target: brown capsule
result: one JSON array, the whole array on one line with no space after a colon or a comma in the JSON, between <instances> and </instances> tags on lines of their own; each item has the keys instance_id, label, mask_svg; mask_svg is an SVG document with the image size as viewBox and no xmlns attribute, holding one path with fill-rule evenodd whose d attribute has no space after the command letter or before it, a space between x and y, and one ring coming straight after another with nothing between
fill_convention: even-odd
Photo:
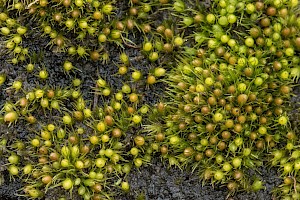
<instances>
[{"instance_id":1,"label":"brown capsule","mask_svg":"<svg viewBox=\"0 0 300 200\"><path fill-rule=\"evenodd\" d=\"M266 135L265 137L265 141L269 143L272 141L273 141L273 136L271 135Z\"/></svg>"},{"instance_id":2,"label":"brown capsule","mask_svg":"<svg viewBox=\"0 0 300 200\"><path fill-rule=\"evenodd\" d=\"M196 86L195 85L191 85L189 88L189 91L192 92L196 92Z\"/></svg>"},{"instance_id":3,"label":"brown capsule","mask_svg":"<svg viewBox=\"0 0 300 200\"><path fill-rule=\"evenodd\" d=\"M162 4L166 4L170 1L168 0L160 0L158 1Z\"/></svg>"},{"instance_id":4,"label":"brown capsule","mask_svg":"<svg viewBox=\"0 0 300 200\"><path fill-rule=\"evenodd\" d=\"M40 157L39 159L39 163L42 164L44 164L48 162L48 159L45 157Z\"/></svg>"},{"instance_id":5,"label":"brown capsule","mask_svg":"<svg viewBox=\"0 0 300 200\"><path fill-rule=\"evenodd\" d=\"M235 116L239 116L240 114L240 108L236 107L234 107L233 109L232 107L231 113Z\"/></svg>"},{"instance_id":6,"label":"brown capsule","mask_svg":"<svg viewBox=\"0 0 300 200\"><path fill-rule=\"evenodd\" d=\"M221 46L215 49L216 56L217 55L219 57L223 56L225 53L225 48Z\"/></svg>"},{"instance_id":7,"label":"brown capsule","mask_svg":"<svg viewBox=\"0 0 300 200\"><path fill-rule=\"evenodd\" d=\"M278 12L280 17L284 18L287 17L288 13L288 9L284 7L285 8L280 9Z\"/></svg>"},{"instance_id":8,"label":"brown capsule","mask_svg":"<svg viewBox=\"0 0 300 200\"><path fill-rule=\"evenodd\" d=\"M201 161L203 158L204 157L202 153L197 153L194 158L196 162L197 161Z\"/></svg>"},{"instance_id":9,"label":"brown capsule","mask_svg":"<svg viewBox=\"0 0 300 200\"><path fill-rule=\"evenodd\" d=\"M169 53L173 52L173 45L169 43L165 43L163 46L163 50L167 53Z\"/></svg>"},{"instance_id":10,"label":"brown capsule","mask_svg":"<svg viewBox=\"0 0 300 200\"><path fill-rule=\"evenodd\" d=\"M224 75L221 74L217 76L217 80L221 82L223 82L225 79Z\"/></svg>"},{"instance_id":11,"label":"brown capsule","mask_svg":"<svg viewBox=\"0 0 300 200\"><path fill-rule=\"evenodd\" d=\"M263 111L261 107L257 107L256 109L255 107L255 112L257 115L261 115Z\"/></svg>"},{"instance_id":12,"label":"brown capsule","mask_svg":"<svg viewBox=\"0 0 300 200\"><path fill-rule=\"evenodd\" d=\"M237 119L238 121L238 122L242 124L246 122L246 116L242 115L240 115L240 117L239 115Z\"/></svg>"},{"instance_id":13,"label":"brown capsule","mask_svg":"<svg viewBox=\"0 0 300 200\"><path fill-rule=\"evenodd\" d=\"M209 70L205 69L202 71L202 76L205 77L205 78L210 76L211 74L211 72Z\"/></svg>"},{"instance_id":14,"label":"brown capsule","mask_svg":"<svg viewBox=\"0 0 300 200\"><path fill-rule=\"evenodd\" d=\"M35 7L34 5L30 7L28 11L29 14L35 14L37 9L36 6Z\"/></svg>"},{"instance_id":15,"label":"brown capsule","mask_svg":"<svg viewBox=\"0 0 300 200\"><path fill-rule=\"evenodd\" d=\"M178 126L179 130L184 130L186 128L186 124L183 122L181 122L181 124L180 122Z\"/></svg>"},{"instance_id":16,"label":"brown capsule","mask_svg":"<svg viewBox=\"0 0 300 200\"><path fill-rule=\"evenodd\" d=\"M120 138L122 135L122 131L118 128L114 128L112 131L112 137L116 138Z\"/></svg>"},{"instance_id":17,"label":"brown capsule","mask_svg":"<svg viewBox=\"0 0 300 200\"><path fill-rule=\"evenodd\" d=\"M282 115L283 113L283 109L280 107L276 107L274 111L274 113L278 116Z\"/></svg>"},{"instance_id":18,"label":"brown capsule","mask_svg":"<svg viewBox=\"0 0 300 200\"><path fill-rule=\"evenodd\" d=\"M97 183L93 186L92 187L93 191L97 193L101 192L102 190L102 185L98 183Z\"/></svg>"},{"instance_id":19,"label":"brown capsule","mask_svg":"<svg viewBox=\"0 0 300 200\"><path fill-rule=\"evenodd\" d=\"M226 104L226 100L224 99L219 99L218 104L221 106L225 106Z\"/></svg>"},{"instance_id":20,"label":"brown capsule","mask_svg":"<svg viewBox=\"0 0 300 200\"><path fill-rule=\"evenodd\" d=\"M268 16L275 16L277 12L276 8L271 6L267 8L266 13Z\"/></svg>"},{"instance_id":21,"label":"brown capsule","mask_svg":"<svg viewBox=\"0 0 300 200\"><path fill-rule=\"evenodd\" d=\"M190 141L195 141L197 138L197 134L195 133L189 133L188 138Z\"/></svg>"},{"instance_id":22,"label":"brown capsule","mask_svg":"<svg viewBox=\"0 0 300 200\"><path fill-rule=\"evenodd\" d=\"M168 153L168 147L164 145L160 148L161 155L162 154L164 155Z\"/></svg>"},{"instance_id":23,"label":"brown capsule","mask_svg":"<svg viewBox=\"0 0 300 200\"><path fill-rule=\"evenodd\" d=\"M54 39L54 43L59 47L60 47L64 46L65 42L64 43L64 38L62 36L58 36Z\"/></svg>"},{"instance_id":24,"label":"brown capsule","mask_svg":"<svg viewBox=\"0 0 300 200\"><path fill-rule=\"evenodd\" d=\"M95 11L93 14L93 18L96 20L101 20L103 18L103 14L99 11Z\"/></svg>"},{"instance_id":25,"label":"brown capsule","mask_svg":"<svg viewBox=\"0 0 300 200\"><path fill-rule=\"evenodd\" d=\"M165 29L166 29L165 26L161 25L157 27L156 31L161 34L164 33Z\"/></svg>"},{"instance_id":26,"label":"brown capsule","mask_svg":"<svg viewBox=\"0 0 300 200\"><path fill-rule=\"evenodd\" d=\"M69 137L69 142L72 144L78 144L79 142L79 138L76 136L74 135Z\"/></svg>"},{"instance_id":27,"label":"brown capsule","mask_svg":"<svg viewBox=\"0 0 300 200\"><path fill-rule=\"evenodd\" d=\"M41 9L39 12L40 17L44 17L47 13L44 9Z\"/></svg>"},{"instance_id":28,"label":"brown capsule","mask_svg":"<svg viewBox=\"0 0 300 200\"><path fill-rule=\"evenodd\" d=\"M234 127L234 131L238 133L239 133L243 130L243 126L240 124L235 124Z\"/></svg>"},{"instance_id":29,"label":"brown capsule","mask_svg":"<svg viewBox=\"0 0 300 200\"><path fill-rule=\"evenodd\" d=\"M208 157L212 157L214 154L214 150L212 149L208 149L205 151L205 155Z\"/></svg>"},{"instance_id":30,"label":"brown capsule","mask_svg":"<svg viewBox=\"0 0 300 200\"><path fill-rule=\"evenodd\" d=\"M212 106L216 105L217 103L217 99L213 96L212 96L208 98L207 103Z\"/></svg>"},{"instance_id":31,"label":"brown capsule","mask_svg":"<svg viewBox=\"0 0 300 200\"><path fill-rule=\"evenodd\" d=\"M253 75L253 68L249 67L248 67L244 69L244 72L245 76L250 77Z\"/></svg>"},{"instance_id":32,"label":"brown capsule","mask_svg":"<svg viewBox=\"0 0 300 200\"><path fill-rule=\"evenodd\" d=\"M104 121L108 126L112 126L114 124L114 120L112 116L108 115L106 115Z\"/></svg>"},{"instance_id":33,"label":"brown capsule","mask_svg":"<svg viewBox=\"0 0 300 200\"><path fill-rule=\"evenodd\" d=\"M215 89L213 92L216 97L220 97L222 94L222 90L218 89Z\"/></svg>"},{"instance_id":34,"label":"brown capsule","mask_svg":"<svg viewBox=\"0 0 300 200\"><path fill-rule=\"evenodd\" d=\"M59 155L57 152L54 152L50 153L49 157L51 161L58 161L60 156Z\"/></svg>"},{"instance_id":35,"label":"brown capsule","mask_svg":"<svg viewBox=\"0 0 300 200\"><path fill-rule=\"evenodd\" d=\"M114 170L114 168L112 164L110 164L106 166L106 169L108 173L112 173Z\"/></svg>"},{"instance_id":36,"label":"brown capsule","mask_svg":"<svg viewBox=\"0 0 300 200\"><path fill-rule=\"evenodd\" d=\"M191 62L193 66L197 67L201 67L203 63L204 62L200 59L198 58L194 58L196 59L192 59L194 60Z\"/></svg>"},{"instance_id":37,"label":"brown capsule","mask_svg":"<svg viewBox=\"0 0 300 200\"><path fill-rule=\"evenodd\" d=\"M202 116L198 115L197 115L194 117L194 121L197 123L199 123L203 121L203 120Z\"/></svg>"},{"instance_id":38,"label":"brown capsule","mask_svg":"<svg viewBox=\"0 0 300 200\"><path fill-rule=\"evenodd\" d=\"M234 85L232 85L228 87L228 93L232 94L235 93L236 89Z\"/></svg>"},{"instance_id":39,"label":"brown capsule","mask_svg":"<svg viewBox=\"0 0 300 200\"><path fill-rule=\"evenodd\" d=\"M97 193L93 194L92 199L93 200L101 200L102 198L103 197L99 194L95 194Z\"/></svg>"},{"instance_id":40,"label":"brown capsule","mask_svg":"<svg viewBox=\"0 0 300 200\"><path fill-rule=\"evenodd\" d=\"M264 38L260 37L259 36L256 40L256 44L259 46L263 46L265 43L265 42Z\"/></svg>"},{"instance_id":41,"label":"brown capsule","mask_svg":"<svg viewBox=\"0 0 300 200\"><path fill-rule=\"evenodd\" d=\"M249 94L249 101L255 101L256 99L256 95L254 93L250 93L252 94Z\"/></svg>"},{"instance_id":42,"label":"brown capsule","mask_svg":"<svg viewBox=\"0 0 300 200\"><path fill-rule=\"evenodd\" d=\"M291 47L291 43L290 40L283 40L283 45L286 49L287 48ZM281 51L277 51L280 52L280 55L276 57L280 57L283 56L283 52Z\"/></svg>"},{"instance_id":43,"label":"brown capsule","mask_svg":"<svg viewBox=\"0 0 300 200\"><path fill-rule=\"evenodd\" d=\"M157 133L155 137L155 140L160 142L164 141L165 137L165 134L161 133Z\"/></svg>"},{"instance_id":44,"label":"brown capsule","mask_svg":"<svg viewBox=\"0 0 300 200\"><path fill-rule=\"evenodd\" d=\"M238 184L235 182L232 181L227 184L227 189L230 191L234 191L238 189ZM229 200L228 198L227 200Z\"/></svg>"},{"instance_id":45,"label":"brown capsule","mask_svg":"<svg viewBox=\"0 0 300 200\"><path fill-rule=\"evenodd\" d=\"M206 52L205 51L205 50L201 48L199 49L198 49L196 53L198 55L196 56L200 58L204 56Z\"/></svg>"},{"instance_id":46,"label":"brown capsule","mask_svg":"<svg viewBox=\"0 0 300 200\"><path fill-rule=\"evenodd\" d=\"M58 21L56 22L61 22L63 17L61 13L55 13L53 16L53 20Z\"/></svg>"},{"instance_id":47,"label":"brown capsule","mask_svg":"<svg viewBox=\"0 0 300 200\"><path fill-rule=\"evenodd\" d=\"M255 3L255 7L257 11L262 11L264 8L264 3L260 1L258 1Z\"/></svg>"},{"instance_id":48,"label":"brown capsule","mask_svg":"<svg viewBox=\"0 0 300 200\"><path fill-rule=\"evenodd\" d=\"M109 35L111 31L110 28L106 27L102 29L103 34L107 36L108 35Z\"/></svg>"},{"instance_id":49,"label":"brown capsule","mask_svg":"<svg viewBox=\"0 0 300 200\"><path fill-rule=\"evenodd\" d=\"M259 119L259 122L262 124L266 124L267 122L267 118L263 116L262 115Z\"/></svg>"},{"instance_id":50,"label":"brown capsule","mask_svg":"<svg viewBox=\"0 0 300 200\"><path fill-rule=\"evenodd\" d=\"M255 140L257 139L258 135L256 132L251 132L249 138L250 136L250 139L254 141Z\"/></svg>"},{"instance_id":51,"label":"brown capsule","mask_svg":"<svg viewBox=\"0 0 300 200\"><path fill-rule=\"evenodd\" d=\"M45 146L43 146L39 148L39 154L44 155L48 154L48 148Z\"/></svg>"},{"instance_id":52,"label":"brown capsule","mask_svg":"<svg viewBox=\"0 0 300 200\"><path fill-rule=\"evenodd\" d=\"M223 131L221 135L222 135L222 138L226 140L229 139L230 139L231 135L232 134L228 131Z\"/></svg>"},{"instance_id":53,"label":"brown capsule","mask_svg":"<svg viewBox=\"0 0 300 200\"><path fill-rule=\"evenodd\" d=\"M165 37L170 38L174 37L173 36L173 31L171 29L167 28L164 30L164 33Z\"/></svg>"},{"instance_id":54,"label":"brown capsule","mask_svg":"<svg viewBox=\"0 0 300 200\"><path fill-rule=\"evenodd\" d=\"M179 89L183 90L187 89L187 84L183 82L179 82L177 85Z\"/></svg>"},{"instance_id":55,"label":"brown capsule","mask_svg":"<svg viewBox=\"0 0 300 200\"><path fill-rule=\"evenodd\" d=\"M19 100L19 105L24 108L25 107L28 105L28 100L24 97Z\"/></svg>"},{"instance_id":56,"label":"brown capsule","mask_svg":"<svg viewBox=\"0 0 300 200\"><path fill-rule=\"evenodd\" d=\"M256 38L260 35L260 29L256 28L257 27L252 27L249 32L251 37Z\"/></svg>"},{"instance_id":57,"label":"brown capsule","mask_svg":"<svg viewBox=\"0 0 300 200\"><path fill-rule=\"evenodd\" d=\"M225 150L227 146L225 142L224 141L220 141L217 146L220 151L221 151Z\"/></svg>"},{"instance_id":58,"label":"brown capsule","mask_svg":"<svg viewBox=\"0 0 300 200\"><path fill-rule=\"evenodd\" d=\"M42 182L46 185L52 182L52 177L49 175L47 175L42 178Z\"/></svg>"},{"instance_id":59,"label":"brown capsule","mask_svg":"<svg viewBox=\"0 0 300 200\"><path fill-rule=\"evenodd\" d=\"M201 109L201 113L205 115L210 113L210 108L207 106L203 106Z\"/></svg>"},{"instance_id":60,"label":"brown capsule","mask_svg":"<svg viewBox=\"0 0 300 200\"><path fill-rule=\"evenodd\" d=\"M34 124L37 120L34 116L30 115L31 116L26 117L26 119L30 124Z\"/></svg>"},{"instance_id":61,"label":"brown capsule","mask_svg":"<svg viewBox=\"0 0 300 200\"><path fill-rule=\"evenodd\" d=\"M73 115L75 119L75 120L80 121L82 121L84 118L84 116L82 112L80 111L75 111L74 110Z\"/></svg>"},{"instance_id":62,"label":"brown capsule","mask_svg":"<svg viewBox=\"0 0 300 200\"><path fill-rule=\"evenodd\" d=\"M80 148L80 152L83 154L86 154L90 152L90 147L86 145L85 145Z\"/></svg>"},{"instance_id":63,"label":"brown capsule","mask_svg":"<svg viewBox=\"0 0 300 200\"><path fill-rule=\"evenodd\" d=\"M270 26L271 22L269 18L267 17L263 18L260 20L260 23L262 27L266 27Z\"/></svg>"},{"instance_id":64,"label":"brown capsule","mask_svg":"<svg viewBox=\"0 0 300 200\"><path fill-rule=\"evenodd\" d=\"M214 145L215 144L218 142L218 137L217 136L213 136L209 138L209 140L210 144Z\"/></svg>"},{"instance_id":65,"label":"brown capsule","mask_svg":"<svg viewBox=\"0 0 300 200\"><path fill-rule=\"evenodd\" d=\"M74 18L78 18L80 15L81 14L79 9L75 9L71 12L71 16Z\"/></svg>"},{"instance_id":66,"label":"brown capsule","mask_svg":"<svg viewBox=\"0 0 300 200\"><path fill-rule=\"evenodd\" d=\"M238 104L243 105L247 102L248 98L249 97L245 94L242 94L238 95L238 96L237 100Z\"/></svg>"},{"instance_id":67,"label":"brown capsule","mask_svg":"<svg viewBox=\"0 0 300 200\"><path fill-rule=\"evenodd\" d=\"M202 14L196 14L194 17L194 23L200 23L204 21L205 20L205 16Z\"/></svg>"},{"instance_id":68,"label":"brown capsule","mask_svg":"<svg viewBox=\"0 0 300 200\"><path fill-rule=\"evenodd\" d=\"M280 92L283 94L289 94L290 92L290 88L291 87L287 86L284 85L280 87Z\"/></svg>"},{"instance_id":69,"label":"brown capsule","mask_svg":"<svg viewBox=\"0 0 300 200\"><path fill-rule=\"evenodd\" d=\"M238 170L235 170L233 174L233 178L236 180L238 180L242 179L243 175L244 175L242 171Z\"/></svg>"},{"instance_id":70,"label":"brown capsule","mask_svg":"<svg viewBox=\"0 0 300 200\"><path fill-rule=\"evenodd\" d=\"M48 96L46 97L50 99L53 98L55 95L55 91L51 89L47 90L46 96Z\"/></svg>"},{"instance_id":71,"label":"brown capsule","mask_svg":"<svg viewBox=\"0 0 300 200\"><path fill-rule=\"evenodd\" d=\"M297 37L294 42L295 42L296 47L299 48L300 48L300 37Z\"/></svg>"},{"instance_id":72,"label":"brown capsule","mask_svg":"<svg viewBox=\"0 0 300 200\"><path fill-rule=\"evenodd\" d=\"M189 157L193 155L194 151L195 150L191 147L188 147L184 149L183 154L185 157Z\"/></svg>"},{"instance_id":73,"label":"brown capsule","mask_svg":"<svg viewBox=\"0 0 300 200\"><path fill-rule=\"evenodd\" d=\"M129 19L126 21L126 26L128 30L133 30L135 25L135 22L133 20Z\"/></svg>"},{"instance_id":74,"label":"brown capsule","mask_svg":"<svg viewBox=\"0 0 300 200\"><path fill-rule=\"evenodd\" d=\"M129 12L130 15L135 16L139 13L138 12L137 8L133 7L130 7Z\"/></svg>"},{"instance_id":75,"label":"brown capsule","mask_svg":"<svg viewBox=\"0 0 300 200\"><path fill-rule=\"evenodd\" d=\"M291 29L287 27L286 27L282 29L281 33L283 37L289 37L291 33Z\"/></svg>"},{"instance_id":76,"label":"brown capsule","mask_svg":"<svg viewBox=\"0 0 300 200\"><path fill-rule=\"evenodd\" d=\"M91 51L93 52L90 52L90 56L93 61L96 61L100 59L100 55L99 52L95 51Z\"/></svg>"},{"instance_id":77,"label":"brown capsule","mask_svg":"<svg viewBox=\"0 0 300 200\"><path fill-rule=\"evenodd\" d=\"M290 140L294 140L298 138L297 137L295 133L291 131L289 131L286 136L288 136L286 137Z\"/></svg>"},{"instance_id":78,"label":"brown capsule","mask_svg":"<svg viewBox=\"0 0 300 200\"><path fill-rule=\"evenodd\" d=\"M265 36L271 36L273 32L272 28L268 27L264 28L263 32ZM274 52L274 50L269 50L272 52ZM274 48L272 45L270 48Z\"/></svg>"},{"instance_id":79,"label":"brown capsule","mask_svg":"<svg viewBox=\"0 0 300 200\"><path fill-rule=\"evenodd\" d=\"M143 31L146 33L152 32L151 31L151 26L148 24L144 24L142 27Z\"/></svg>"},{"instance_id":80,"label":"brown capsule","mask_svg":"<svg viewBox=\"0 0 300 200\"><path fill-rule=\"evenodd\" d=\"M282 64L278 61L274 61L273 64L273 69L276 71L280 71L282 67Z\"/></svg>"},{"instance_id":81,"label":"brown capsule","mask_svg":"<svg viewBox=\"0 0 300 200\"><path fill-rule=\"evenodd\" d=\"M214 132L215 128L214 124L210 123L209 122L206 126L206 131L210 133Z\"/></svg>"},{"instance_id":82,"label":"brown capsule","mask_svg":"<svg viewBox=\"0 0 300 200\"><path fill-rule=\"evenodd\" d=\"M233 56L232 56L228 59L228 63L231 65L235 65L237 62L237 57Z\"/></svg>"},{"instance_id":83,"label":"brown capsule","mask_svg":"<svg viewBox=\"0 0 300 200\"><path fill-rule=\"evenodd\" d=\"M247 105L244 107L246 112L249 113L253 112L252 111L252 106L251 105Z\"/></svg>"},{"instance_id":84,"label":"brown capsule","mask_svg":"<svg viewBox=\"0 0 300 200\"><path fill-rule=\"evenodd\" d=\"M260 140L256 142L256 145L257 149L263 149L265 145L264 140Z\"/></svg>"},{"instance_id":85,"label":"brown capsule","mask_svg":"<svg viewBox=\"0 0 300 200\"><path fill-rule=\"evenodd\" d=\"M127 110L127 111L129 114L133 114L135 111L136 110L132 107L128 107Z\"/></svg>"},{"instance_id":86,"label":"brown capsule","mask_svg":"<svg viewBox=\"0 0 300 200\"><path fill-rule=\"evenodd\" d=\"M69 7L71 3L71 0L63 0L62 2L65 7Z\"/></svg>"},{"instance_id":87,"label":"brown capsule","mask_svg":"<svg viewBox=\"0 0 300 200\"><path fill-rule=\"evenodd\" d=\"M193 101L195 104L199 104L201 101L202 100L201 97L197 96L196 95L193 99Z\"/></svg>"},{"instance_id":88,"label":"brown capsule","mask_svg":"<svg viewBox=\"0 0 300 200\"><path fill-rule=\"evenodd\" d=\"M115 28L121 31L124 30L124 26L123 22L119 21L115 23L117 24L115 26L117 27Z\"/></svg>"},{"instance_id":89,"label":"brown capsule","mask_svg":"<svg viewBox=\"0 0 300 200\"><path fill-rule=\"evenodd\" d=\"M184 112L188 113L192 111L192 109L191 105L185 105L183 109L184 111Z\"/></svg>"}]
</instances>

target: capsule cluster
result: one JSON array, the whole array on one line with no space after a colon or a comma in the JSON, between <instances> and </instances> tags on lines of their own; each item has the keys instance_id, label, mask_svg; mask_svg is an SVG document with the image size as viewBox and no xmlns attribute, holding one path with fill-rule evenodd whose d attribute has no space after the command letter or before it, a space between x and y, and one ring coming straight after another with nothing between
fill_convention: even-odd
<instances>
[{"instance_id":1,"label":"capsule cluster","mask_svg":"<svg viewBox=\"0 0 300 200\"><path fill-rule=\"evenodd\" d=\"M1 125L11 132L0 132L0 152L6 163L4 167L13 178L18 177L24 182L24 187L20 194L29 198L44 198L50 190L61 189L72 199L75 195L85 199L114 199L122 192L131 192L127 177L132 170L150 164L153 157L159 157L171 167L176 167L198 174L202 183L227 186L230 195L241 190L257 191L265 188L262 178L249 175L249 170L257 170L265 164L278 170L283 184L274 189L274 195L281 199L299 199L299 185L300 153L297 128L290 124L291 99L294 85L300 77L299 59L300 41L299 31L300 25L298 0L253 1L215 0L208 5L200 1L192 2L180 0L143 0L113 1L83 0L23 1L6 0L0 3L0 22L1 40L5 45L0 47L8 63L21 68L30 76L36 71L36 85L30 84L20 77L12 78L9 70L0 70L0 89L9 96L0 108ZM26 38L35 33L48 41L45 49L56 55L63 55L64 59L58 71L43 61L41 54L24 45ZM86 68L80 63L92 63L95 67L94 73L97 77L87 89L84 81L79 78ZM65 86L49 86L50 80L60 72L71 84ZM163 87L164 91L154 103L146 102L145 97L150 91L154 93ZM20 126L24 127L25 139L10 137ZM123 83L114 85L112 80L116 76ZM116 67L112 71L107 66Z\"/></svg>"}]
</instances>

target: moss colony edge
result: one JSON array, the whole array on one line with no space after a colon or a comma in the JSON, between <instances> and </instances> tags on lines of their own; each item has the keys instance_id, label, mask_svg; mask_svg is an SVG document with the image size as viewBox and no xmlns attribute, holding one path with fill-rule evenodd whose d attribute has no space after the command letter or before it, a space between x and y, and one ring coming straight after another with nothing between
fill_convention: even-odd
<instances>
[{"instance_id":1,"label":"moss colony edge","mask_svg":"<svg viewBox=\"0 0 300 200\"><path fill-rule=\"evenodd\" d=\"M151 164L153 159L159 159L170 167L196 174L204 184L214 186L226 186L229 197L241 191L258 191L266 188L262 178L248 174L250 169L258 172L262 165L278 170L281 184L273 189L273 197L277 199L300 199L300 162L299 135L297 124L290 122L292 108L291 101L293 90L299 79L300 21L298 0L286 0L258 1L216 0L212 2L171 0L103 0L3 0L0 4L0 22L2 67L0 71L1 108L0 115L1 128L0 133L1 175L9 173L11 181L18 179L24 186L14 195L28 199L43 199L50 191L63 191L62 199L115 199L131 190L127 175L132 171ZM50 55L54 61L44 59L45 54ZM42 38L47 43L41 44L35 38ZM141 194L137 199L144 199Z\"/></svg>"}]
</instances>

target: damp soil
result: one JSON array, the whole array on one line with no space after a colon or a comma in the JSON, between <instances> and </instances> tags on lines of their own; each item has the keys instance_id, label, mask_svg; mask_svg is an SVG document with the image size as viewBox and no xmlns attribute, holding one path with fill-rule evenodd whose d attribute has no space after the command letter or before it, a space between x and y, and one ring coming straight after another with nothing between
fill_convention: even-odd
<instances>
[{"instance_id":1,"label":"damp soil","mask_svg":"<svg viewBox=\"0 0 300 200\"><path fill-rule=\"evenodd\" d=\"M26 73L25 66L19 65L13 65L7 62L9 55L0 55L0 74L5 72L8 81L0 88L0 108L7 101L13 100L19 97L8 90L2 89L10 86L7 83L12 83L13 80L18 79L22 80L26 91L38 87L42 88L47 86L56 87L66 87L71 85L74 78L80 78L83 84L81 90L85 98L92 106L95 101L95 97L91 89L96 81L100 76L106 80L113 90L120 90L123 83L130 79L130 76L121 76L117 75L118 69L117 65L118 61L120 49L112 45L107 50L110 55L110 61L106 63L94 62L89 59L83 59L71 58L70 61L75 64L76 69L74 73L67 74L63 71L62 66L68 54L53 51L46 45L50 42L49 38L41 37L40 33L36 32L28 36L24 42L25 46L29 48L29 52L35 54L36 70L32 73ZM257 171L248 171L251 175L260 177L264 181L266 188L257 192L239 192L233 195L229 196L226 187L206 185L203 185L198 176L188 171L182 171L179 169L169 167L158 159L154 159L149 166L133 170L127 177L131 187L130 192L121 196L117 196L115 200L131 200L135 199L142 200L216 200L230 199L235 200L273 200L271 192L273 188L281 184L276 169L261 168ZM19 179L12 179L8 176L8 172L4 170L3 164L6 162L0 155L0 200L22 200L27 198L15 195L22 188L23 184ZM156 84L155 87L147 87L131 82L137 93L143 94L142 101L147 104L153 105L162 98L165 85L161 83ZM155 67L145 59L140 59L142 56L138 49L128 47L122 50L129 56L131 64L129 74L135 69L140 70L145 75L150 71ZM10 128L0 125L0 134L20 139L25 140L29 133L24 124L20 123L18 127ZM299 107L298 102L300 102L300 87L296 86L294 89L295 96L291 100L292 111L290 115L292 126L296 129L299 125L299 121L300 117L297 111ZM50 200L56 200L63 196L69 199L81 199L74 194L72 198L66 195L63 190L57 189L47 193L45 199ZM44 82L40 82L37 76L38 71L45 68L49 72L49 78ZM38 120L49 121L54 120L52 117L40 115ZM130 39L137 43L141 43L142 38L129 35ZM104 105L109 99L97 99L97 106ZM206 1L205 6L209 6L210 1ZM161 19L165 18L167 16L162 16ZM122 16L122 11L118 15Z\"/></svg>"}]
</instances>

